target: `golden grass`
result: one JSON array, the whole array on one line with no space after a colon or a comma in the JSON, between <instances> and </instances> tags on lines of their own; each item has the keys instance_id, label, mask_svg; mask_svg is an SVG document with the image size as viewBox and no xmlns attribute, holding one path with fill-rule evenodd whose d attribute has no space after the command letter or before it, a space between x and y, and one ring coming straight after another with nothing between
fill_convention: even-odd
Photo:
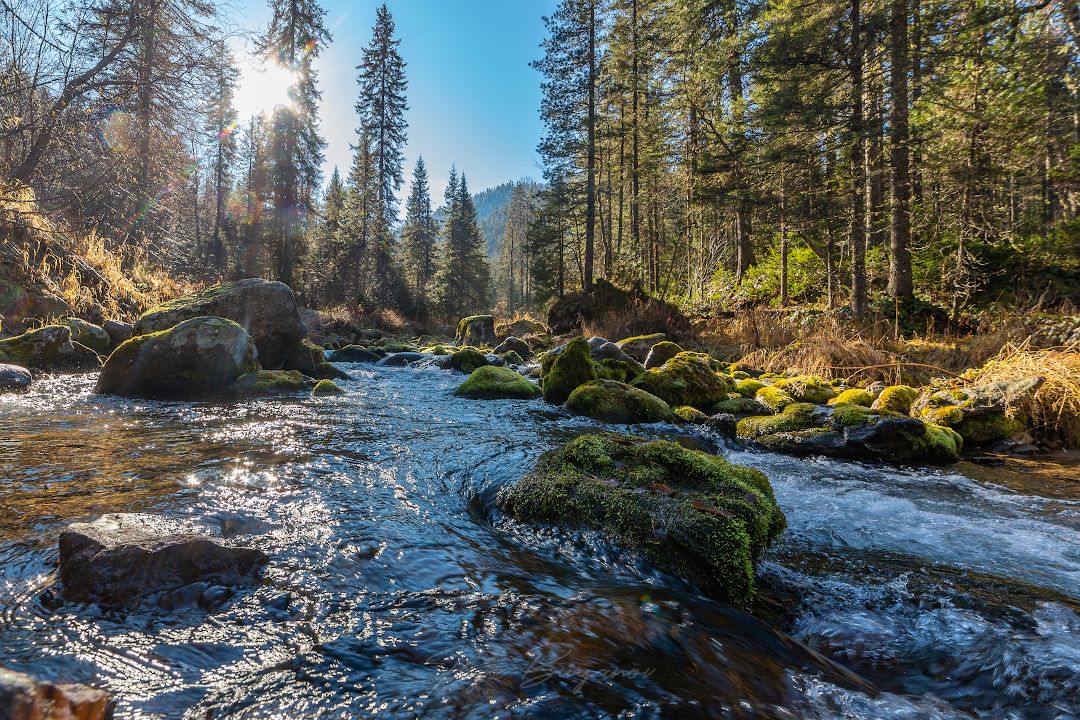
<instances>
[{"instance_id":1,"label":"golden grass","mask_svg":"<svg viewBox=\"0 0 1080 720\"><path fill-rule=\"evenodd\" d=\"M1023 418L1039 437L1061 443L1068 448L1080 448L1080 342L1066 347L1033 350L1027 342L1018 345L1008 344L993 358L980 367L973 369L963 374L963 384L976 385L1001 381L1014 381L1038 376L1044 379L1035 393L1006 409L1011 416Z\"/></svg>"}]
</instances>

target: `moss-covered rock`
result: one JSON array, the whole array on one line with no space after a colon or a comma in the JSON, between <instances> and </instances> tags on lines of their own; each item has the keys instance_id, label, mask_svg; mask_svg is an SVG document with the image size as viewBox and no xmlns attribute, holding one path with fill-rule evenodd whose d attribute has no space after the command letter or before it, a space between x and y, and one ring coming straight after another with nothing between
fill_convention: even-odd
<instances>
[{"instance_id":1,"label":"moss-covered rock","mask_svg":"<svg viewBox=\"0 0 1080 720\"><path fill-rule=\"evenodd\" d=\"M658 368L684 350L678 344L668 341L662 341L655 344L650 350L644 363L646 369Z\"/></svg>"},{"instance_id":2,"label":"moss-covered rock","mask_svg":"<svg viewBox=\"0 0 1080 720\"><path fill-rule=\"evenodd\" d=\"M781 432L789 432L808 429L822 426L822 421L813 415L818 406L808 403L793 403L785 406L781 412L775 415L746 417L738 421L737 428L737 437L744 440L753 440L768 435Z\"/></svg>"},{"instance_id":3,"label":"moss-covered rock","mask_svg":"<svg viewBox=\"0 0 1080 720\"><path fill-rule=\"evenodd\" d=\"M349 375L338 368L331 363L323 361L317 364L313 372L310 376L318 380L324 379L333 380L341 379L344 380L349 379Z\"/></svg>"},{"instance_id":4,"label":"moss-covered rock","mask_svg":"<svg viewBox=\"0 0 1080 720\"><path fill-rule=\"evenodd\" d=\"M884 388L871 405L872 409L879 410L886 410L904 415L908 415L918 394L915 389L906 385L894 385Z\"/></svg>"},{"instance_id":5,"label":"moss-covered rock","mask_svg":"<svg viewBox=\"0 0 1080 720\"><path fill-rule=\"evenodd\" d=\"M644 371L644 367L632 360L628 361L612 358L606 358L599 361L594 361L595 369L598 378L614 380L621 382L630 383Z\"/></svg>"},{"instance_id":6,"label":"moss-covered rock","mask_svg":"<svg viewBox=\"0 0 1080 720\"><path fill-rule=\"evenodd\" d=\"M591 351L586 340L580 337L571 340L561 352L556 353L552 352L545 355L541 365L541 386L545 400L554 404L563 404L578 386L597 379L595 367L591 357Z\"/></svg>"},{"instance_id":7,"label":"moss-covered rock","mask_svg":"<svg viewBox=\"0 0 1080 720\"><path fill-rule=\"evenodd\" d=\"M490 347L496 344L496 336L494 328L494 318L490 315L475 315L462 318L459 322L456 329L456 342L461 345L483 346Z\"/></svg>"},{"instance_id":8,"label":"moss-covered rock","mask_svg":"<svg viewBox=\"0 0 1080 720\"><path fill-rule=\"evenodd\" d=\"M828 401L828 405L855 405L867 407L871 406L876 398L874 394L864 389L858 388L851 388L841 392L840 394Z\"/></svg>"},{"instance_id":9,"label":"moss-covered rock","mask_svg":"<svg viewBox=\"0 0 1080 720\"><path fill-rule=\"evenodd\" d=\"M824 404L836 396L836 391L830 383L817 376L809 375L780 379L773 384L775 388L788 394L797 402Z\"/></svg>"},{"instance_id":10,"label":"moss-covered rock","mask_svg":"<svg viewBox=\"0 0 1080 720\"><path fill-rule=\"evenodd\" d=\"M927 423L925 427L925 434L920 437L916 438L913 450L915 456L923 458L925 462L944 464L955 462L959 459L964 441L960 434L950 428Z\"/></svg>"},{"instance_id":11,"label":"moss-covered rock","mask_svg":"<svg viewBox=\"0 0 1080 720\"><path fill-rule=\"evenodd\" d=\"M691 424L705 424L709 419L709 415L695 408L688 406L681 406L671 410L679 422Z\"/></svg>"},{"instance_id":12,"label":"moss-covered rock","mask_svg":"<svg viewBox=\"0 0 1080 720\"><path fill-rule=\"evenodd\" d=\"M71 330L71 339L76 342L89 348L100 355L107 355L113 346L111 338L104 328L81 319L73 317L67 317L58 322Z\"/></svg>"},{"instance_id":13,"label":"moss-covered rock","mask_svg":"<svg viewBox=\"0 0 1080 720\"><path fill-rule=\"evenodd\" d=\"M282 365L282 369L289 370L296 370L313 377L316 367L326 359L326 354L324 348L303 337L291 343L288 347Z\"/></svg>"},{"instance_id":14,"label":"moss-covered rock","mask_svg":"<svg viewBox=\"0 0 1080 720\"><path fill-rule=\"evenodd\" d=\"M566 403L568 409L578 415L583 415L603 422L626 424L659 422L671 419L670 407L662 400L644 391L621 382L612 380L594 380L579 386L571 393Z\"/></svg>"},{"instance_id":15,"label":"moss-covered rock","mask_svg":"<svg viewBox=\"0 0 1080 720\"><path fill-rule=\"evenodd\" d=\"M766 387L766 384L755 378L745 377L737 380L734 391L743 397L753 399L761 388ZM734 379L736 374L732 374Z\"/></svg>"},{"instance_id":16,"label":"moss-covered rock","mask_svg":"<svg viewBox=\"0 0 1080 720\"><path fill-rule=\"evenodd\" d=\"M312 391L312 396L328 396L341 395L346 394L344 390L330 379L320 379L315 385Z\"/></svg>"},{"instance_id":17,"label":"moss-covered rock","mask_svg":"<svg viewBox=\"0 0 1080 720\"><path fill-rule=\"evenodd\" d=\"M109 357L98 378L95 392L132 397L193 399L217 396L225 392L241 375L254 373L258 368L254 342L244 328L231 320L209 317L200 317L185 321L169 329L134 337L120 345Z\"/></svg>"},{"instance_id":18,"label":"moss-covered rock","mask_svg":"<svg viewBox=\"0 0 1080 720\"><path fill-rule=\"evenodd\" d=\"M541 393L538 386L510 368L487 365L476 369L469 376L455 391L455 395L470 399L533 399L539 397Z\"/></svg>"},{"instance_id":19,"label":"moss-covered rock","mask_svg":"<svg viewBox=\"0 0 1080 720\"><path fill-rule=\"evenodd\" d=\"M371 350L364 346L355 344L349 345L335 350L328 355L329 359L333 362L374 363L379 361L383 356Z\"/></svg>"},{"instance_id":20,"label":"moss-covered rock","mask_svg":"<svg viewBox=\"0 0 1080 720\"><path fill-rule=\"evenodd\" d=\"M450 354L450 352L443 344L434 344L421 349L420 352L437 356L445 356Z\"/></svg>"},{"instance_id":21,"label":"moss-covered rock","mask_svg":"<svg viewBox=\"0 0 1080 720\"><path fill-rule=\"evenodd\" d=\"M475 349L470 347L465 347L450 354L448 361L449 367L464 373L469 374L481 367L489 365L490 363L486 355Z\"/></svg>"},{"instance_id":22,"label":"moss-covered rock","mask_svg":"<svg viewBox=\"0 0 1080 720\"><path fill-rule=\"evenodd\" d=\"M1024 429L1024 424L1016 419L1010 418L1002 411L964 417L958 422L947 424L962 437L965 444L974 446L985 445L1005 440Z\"/></svg>"},{"instance_id":23,"label":"moss-covered rock","mask_svg":"<svg viewBox=\"0 0 1080 720\"><path fill-rule=\"evenodd\" d=\"M781 412L790 405L796 404L796 400L786 392L774 386L766 386L759 389L755 395L755 399L766 406L775 413Z\"/></svg>"},{"instance_id":24,"label":"moss-covered rock","mask_svg":"<svg viewBox=\"0 0 1080 720\"><path fill-rule=\"evenodd\" d=\"M519 366L524 364L525 360L515 351L511 351L503 353L498 357L507 365Z\"/></svg>"},{"instance_id":25,"label":"moss-covered rock","mask_svg":"<svg viewBox=\"0 0 1080 720\"><path fill-rule=\"evenodd\" d=\"M615 343L618 347L638 362L643 364L647 358L652 347L658 343L666 340L666 335L663 333L654 333L654 334L635 336L621 340Z\"/></svg>"},{"instance_id":26,"label":"moss-covered rock","mask_svg":"<svg viewBox=\"0 0 1080 720\"><path fill-rule=\"evenodd\" d=\"M312 391L318 385L315 381L296 370L259 370L254 372L246 373L238 378L229 386L227 394L236 399L243 399L306 392ZM333 385L332 381L318 381L329 383Z\"/></svg>"},{"instance_id":27,"label":"moss-covered rock","mask_svg":"<svg viewBox=\"0 0 1080 720\"><path fill-rule=\"evenodd\" d=\"M276 368L281 366L293 344L306 336L306 329L291 289L282 283L250 278L209 288L198 293L173 300L152 309L139 318L135 324L134 335L138 336L166 330L192 318L210 316L231 320L242 326L253 339L257 347L260 364L265 368Z\"/></svg>"},{"instance_id":28,"label":"moss-covered rock","mask_svg":"<svg viewBox=\"0 0 1080 720\"><path fill-rule=\"evenodd\" d=\"M690 406L706 411L718 401L726 399L732 386L729 378L718 373L720 363L706 354L685 351L678 354L663 365L646 371L636 378L632 384L660 398L673 407Z\"/></svg>"},{"instance_id":29,"label":"moss-covered rock","mask_svg":"<svg viewBox=\"0 0 1080 720\"><path fill-rule=\"evenodd\" d=\"M734 395L726 399L716 403L708 410L713 414L722 413L736 416L759 415L769 415L773 413L769 407L755 399L744 397L738 395Z\"/></svg>"},{"instance_id":30,"label":"moss-covered rock","mask_svg":"<svg viewBox=\"0 0 1080 720\"><path fill-rule=\"evenodd\" d=\"M494 349L494 353L500 355L513 352L522 358L526 358L531 357L532 352L528 344L516 337L510 336L497 345Z\"/></svg>"},{"instance_id":31,"label":"moss-covered rock","mask_svg":"<svg viewBox=\"0 0 1080 720\"><path fill-rule=\"evenodd\" d=\"M613 434L589 434L543 456L534 471L499 494L497 504L504 512L522 521L594 529L608 533L615 541L637 550L663 570L692 581L716 599L745 607L754 596L754 564L787 524L767 479L760 471L729 463L720 457L688 449L669 441L650 442Z\"/></svg>"},{"instance_id":32,"label":"moss-covered rock","mask_svg":"<svg viewBox=\"0 0 1080 720\"><path fill-rule=\"evenodd\" d=\"M100 358L92 349L71 340L71 329L62 325L46 325L0 341L0 362L28 368L34 368L47 371L61 371L87 369L94 369L101 366Z\"/></svg>"}]
</instances>

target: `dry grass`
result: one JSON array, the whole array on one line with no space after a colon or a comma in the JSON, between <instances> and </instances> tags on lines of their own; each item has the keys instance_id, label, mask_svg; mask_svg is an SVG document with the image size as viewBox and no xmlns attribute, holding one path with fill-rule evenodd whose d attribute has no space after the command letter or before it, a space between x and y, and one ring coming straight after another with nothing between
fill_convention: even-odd
<instances>
[{"instance_id":1,"label":"dry grass","mask_svg":"<svg viewBox=\"0 0 1080 720\"><path fill-rule=\"evenodd\" d=\"M1037 376L1043 378L1043 382L1036 392L1008 409L1009 414L1022 418L1042 438L1062 443L1066 448L1080 448L1080 343L1065 347L1045 349L1032 349L1028 343L1017 345L1009 343L993 358L980 367L968 371L963 377L964 384L977 385L1002 381L1014 381Z\"/></svg>"},{"instance_id":2,"label":"dry grass","mask_svg":"<svg viewBox=\"0 0 1080 720\"><path fill-rule=\"evenodd\" d=\"M592 320L584 322L582 326L582 334L586 337L598 336L615 341L639 335L661 332L666 333L669 339L678 342L691 337L691 330L686 318L670 307L658 302L645 302L638 298L631 298L627 307L607 312Z\"/></svg>"}]
</instances>

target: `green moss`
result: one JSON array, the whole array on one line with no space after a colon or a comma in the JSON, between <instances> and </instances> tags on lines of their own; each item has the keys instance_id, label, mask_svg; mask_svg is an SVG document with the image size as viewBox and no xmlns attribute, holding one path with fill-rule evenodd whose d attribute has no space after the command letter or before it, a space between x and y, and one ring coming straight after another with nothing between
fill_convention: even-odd
<instances>
[{"instance_id":1,"label":"green moss","mask_svg":"<svg viewBox=\"0 0 1080 720\"><path fill-rule=\"evenodd\" d=\"M774 383L775 388L788 394L797 402L805 402L817 404L824 404L837 395L836 391L828 382L816 376L806 375L779 380Z\"/></svg>"},{"instance_id":2,"label":"green moss","mask_svg":"<svg viewBox=\"0 0 1080 720\"><path fill-rule=\"evenodd\" d=\"M737 416L754 415L768 415L772 413L769 407L754 399L740 396L735 396L716 403L707 411L712 414L725 413Z\"/></svg>"},{"instance_id":3,"label":"green moss","mask_svg":"<svg viewBox=\"0 0 1080 720\"><path fill-rule=\"evenodd\" d=\"M296 370L257 370L240 376L229 387L229 395L240 398L245 398L301 392L312 390L316 383Z\"/></svg>"},{"instance_id":4,"label":"green moss","mask_svg":"<svg viewBox=\"0 0 1080 720\"><path fill-rule=\"evenodd\" d=\"M471 399L532 399L540 396L540 389L526 378L509 368L488 365L475 369L455 391L456 396Z\"/></svg>"},{"instance_id":5,"label":"green moss","mask_svg":"<svg viewBox=\"0 0 1080 720\"><path fill-rule=\"evenodd\" d=\"M957 432L950 428L932 424L926 424L926 433L915 440L913 447L913 455L918 457L925 462L944 463L955 462L959 460L964 441L962 437Z\"/></svg>"},{"instance_id":6,"label":"green moss","mask_svg":"<svg viewBox=\"0 0 1080 720\"><path fill-rule=\"evenodd\" d=\"M598 378L614 380L621 382L630 383L640 375L642 371L642 367L626 360L620 360L612 358L605 358L599 362L595 362L595 370Z\"/></svg>"},{"instance_id":7,"label":"green moss","mask_svg":"<svg viewBox=\"0 0 1080 720\"><path fill-rule=\"evenodd\" d=\"M830 425L839 428L862 427L870 425L878 421L880 414L860 405L835 405L829 416Z\"/></svg>"},{"instance_id":8,"label":"green moss","mask_svg":"<svg viewBox=\"0 0 1080 720\"><path fill-rule=\"evenodd\" d=\"M62 325L46 325L7 339L0 340L0 362L12 364L26 368L36 368L44 370L68 370L98 368L101 364L99 356L90 348L71 340L71 329Z\"/></svg>"},{"instance_id":9,"label":"green moss","mask_svg":"<svg viewBox=\"0 0 1080 720\"><path fill-rule=\"evenodd\" d=\"M787 407L796 403L795 399L785 392L774 386L766 386L759 389L755 395L755 399L763 404L774 412L781 412Z\"/></svg>"},{"instance_id":10,"label":"green moss","mask_svg":"<svg viewBox=\"0 0 1080 720\"><path fill-rule=\"evenodd\" d=\"M728 377L717 372L720 362L705 354L685 351L678 354L660 367L647 370L635 379L632 384L662 399L673 407L688 405L703 410L707 409L717 402L726 398L731 389L731 382Z\"/></svg>"},{"instance_id":11,"label":"green moss","mask_svg":"<svg viewBox=\"0 0 1080 720\"><path fill-rule=\"evenodd\" d=\"M871 408L879 410L886 410L904 415L909 414L912 406L918 395L915 389L906 385L887 386L872 403Z\"/></svg>"},{"instance_id":12,"label":"green moss","mask_svg":"<svg viewBox=\"0 0 1080 720\"><path fill-rule=\"evenodd\" d=\"M461 319L457 325L456 330L456 338L457 342L462 344L475 343L483 343L484 339L480 336L480 332L476 332L475 325L486 324L494 334L494 321L492 316L488 315L473 315Z\"/></svg>"},{"instance_id":13,"label":"green moss","mask_svg":"<svg viewBox=\"0 0 1080 720\"><path fill-rule=\"evenodd\" d=\"M502 354L501 359L508 365L520 365L524 364L524 361L518 353L514 351L509 351Z\"/></svg>"},{"instance_id":14,"label":"green moss","mask_svg":"<svg viewBox=\"0 0 1080 720\"><path fill-rule=\"evenodd\" d=\"M450 353L444 345L440 344L435 344L421 349L420 352L440 356L444 356L450 354Z\"/></svg>"},{"instance_id":15,"label":"green moss","mask_svg":"<svg viewBox=\"0 0 1080 720\"><path fill-rule=\"evenodd\" d=\"M381 349L389 354L408 352L418 352L418 347L416 343L405 340L394 338L385 338L369 346Z\"/></svg>"},{"instance_id":16,"label":"green moss","mask_svg":"<svg viewBox=\"0 0 1080 720\"><path fill-rule=\"evenodd\" d=\"M759 390L767 385L756 379L747 377L737 381L734 389L736 393L746 398L754 398Z\"/></svg>"},{"instance_id":17,"label":"green moss","mask_svg":"<svg viewBox=\"0 0 1080 720\"><path fill-rule=\"evenodd\" d=\"M489 361L485 355L477 350L470 347L466 347L456 351L449 356L449 365L454 369L470 374L475 370L481 367L489 365Z\"/></svg>"},{"instance_id":18,"label":"green moss","mask_svg":"<svg viewBox=\"0 0 1080 720\"><path fill-rule=\"evenodd\" d=\"M548 353L542 361L541 376L541 383L544 399L552 404L563 404L578 386L597 378L595 367L591 357L591 353L587 340L579 337L570 341L560 354Z\"/></svg>"},{"instance_id":19,"label":"green moss","mask_svg":"<svg viewBox=\"0 0 1080 720\"><path fill-rule=\"evenodd\" d=\"M1008 438L1024 429L1024 425L1019 421L1008 417L1002 412L994 412L989 414L970 416L953 425L953 429L963 438L964 443L971 445L983 445L998 442Z\"/></svg>"},{"instance_id":20,"label":"green moss","mask_svg":"<svg viewBox=\"0 0 1080 720\"><path fill-rule=\"evenodd\" d=\"M283 369L290 370L297 370L309 375L312 375L319 364L325 361L325 349L305 338L294 342L287 351L283 365Z\"/></svg>"},{"instance_id":21,"label":"green moss","mask_svg":"<svg viewBox=\"0 0 1080 720\"><path fill-rule=\"evenodd\" d=\"M346 394L344 390L331 380L327 379L323 379L318 381L312 391L313 396L341 395Z\"/></svg>"},{"instance_id":22,"label":"green moss","mask_svg":"<svg viewBox=\"0 0 1080 720\"><path fill-rule=\"evenodd\" d=\"M781 432L789 432L823 426L824 421L815 416L816 405L808 403L788 404L780 414L769 416L753 416L740 419L737 425L737 437L744 440L752 440L768 435Z\"/></svg>"},{"instance_id":23,"label":"green moss","mask_svg":"<svg viewBox=\"0 0 1080 720\"><path fill-rule=\"evenodd\" d=\"M594 529L606 532L617 541L640 551L647 559L668 572L691 580L712 596L735 605L746 605L754 596L754 564L787 524L766 477L756 470L729 463L717 456L687 449L671 441L649 442L624 436L605 434L583 436L544 456L530 475L499 493L498 504L503 511L520 520Z\"/></svg>"},{"instance_id":24,"label":"green moss","mask_svg":"<svg viewBox=\"0 0 1080 720\"><path fill-rule=\"evenodd\" d=\"M855 405L867 407L871 406L876 398L874 394L864 389L858 388L852 388L843 391L834 398L828 401L828 405Z\"/></svg>"},{"instance_id":25,"label":"green moss","mask_svg":"<svg viewBox=\"0 0 1080 720\"><path fill-rule=\"evenodd\" d=\"M709 419L709 415L695 408L688 406L681 406L673 409L673 413L680 421L691 424L705 424Z\"/></svg>"},{"instance_id":26,"label":"green moss","mask_svg":"<svg viewBox=\"0 0 1080 720\"><path fill-rule=\"evenodd\" d=\"M748 379L751 379L751 376L746 372L742 370L735 370L731 372L732 377L737 381Z\"/></svg>"},{"instance_id":27,"label":"green moss","mask_svg":"<svg viewBox=\"0 0 1080 720\"><path fill-rule=\"evenodd\" d=\"M600 379L583 384L573 391L567 400L566 405L572 412L605 422L623 424L661 422L671 418L670 408L664 401L642 390L618 381Z\"/></svg>"},{"instance_id":28,"label":"green moss","mask_svg":"<svg viewBox=\"0 0 1080 720\"><path fill-rule=\"evenodd\" d=\"M951 427L957 425L963 421L964 417L963 411L959 406L953 405L935 405L931 404L924 408L920 414L922 420L927 423Z\"/></svg>"},{"instance_id":29,"label":"green moss","mask_svg":"<svg viewBox=\"0 0 1080 720\"><path fill-rule=\"evenodd\" d=\"M683 351L683 348L677 344L669 341L660 341L652 347L646 359L646 366L650 368L659 367Z\"/></svg>"}]
</instances>

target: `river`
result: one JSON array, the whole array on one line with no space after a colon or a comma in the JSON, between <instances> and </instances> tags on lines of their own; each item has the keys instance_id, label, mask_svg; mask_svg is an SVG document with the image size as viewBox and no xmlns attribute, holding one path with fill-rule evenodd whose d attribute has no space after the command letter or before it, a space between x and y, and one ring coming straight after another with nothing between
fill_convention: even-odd
<instances>
[{"instance_id":1,"label":"river","mask_svg":"<svg viewBox=\"0 0 1080 720\"><path fill-rule=\"evenodd\" d=\"M467 401L451 395L462 376L440 370L344 364L346 396L324 398L278 398L230 404L136 401L92 395L94 375L46 376L26 394L0 396L0 665L41 677L106 686L118 700L117 718L507 717L838 718L1080 718L1080 500L1036 495L940 469L903 469L827 460L806 460L746 450L702 430L666 425L633 428L638 435L675 436L766 472L790 526L759 567L760 601L751 614L718 604L593 533L521 527L493 510L494 493L526 472L540 455L578 432L603 427L537 401ZM270 562L257 586L213 593L172 592L123 612L64 602L56 585L57 535L68 522L114 511L152 512L190 520L269 554Z\"/></svg>"}]
</instances>

